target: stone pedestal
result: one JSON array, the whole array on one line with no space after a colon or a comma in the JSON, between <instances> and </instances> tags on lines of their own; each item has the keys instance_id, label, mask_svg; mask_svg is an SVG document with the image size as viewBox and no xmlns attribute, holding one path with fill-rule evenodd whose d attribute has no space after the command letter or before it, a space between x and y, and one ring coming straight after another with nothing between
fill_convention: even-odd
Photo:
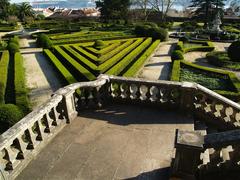
<instances>
[{"instance_id":1,"label":"stone pedestal","mask_svg":"<svg viewBox=\"0 0 240 180\"><path fill-rule=\"evenodd\" d=\"M198 132L182 131L177 131L176 138L175 146L176 150L175 158L173 163L172 172L172 177L177 177L185 180L189 179L190 180L195 180L195 174L199 164L200 164L200 157L201 153L203 150L204 137Z\"/></svg>"}]
</instances>

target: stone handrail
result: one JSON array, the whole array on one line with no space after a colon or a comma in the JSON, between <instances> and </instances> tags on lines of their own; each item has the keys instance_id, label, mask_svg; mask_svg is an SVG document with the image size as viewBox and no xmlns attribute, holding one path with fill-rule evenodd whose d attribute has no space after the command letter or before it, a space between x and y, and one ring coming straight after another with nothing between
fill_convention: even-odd
<instances>
[{"instance_id":1,"label":"stone handrail","mask_svg":"<svg viewBox=\"0 0 240 180\"><path fill-rule=\"evenodd\" d=\"M7 131L0 136L0 179L14 179L29 162L38 154L40 150L46 146L46 145L63 127L77 116L77 112L75 108L74 94L76 89L82 90L95 87L100 87L106 83L106 77L102 76L98 80L90 82L85 82L73 84L65 87L59 90L53 95L51 99L29 114L16 124Z\"/></svg>"},{"instance_id":2,"label":"stone handrail","mask_svg":"<svg viewBox=\"0 0 240 180\"><path fill-rule=\"evenodd\" d=\"M0 179L10 179L16 177L23 168L30 162L32 158L38 154L41 149L45 147L48 142L68 123L75 119L82 108L95 108L112 101L127 103L135 103L147 105L159 106L166 109L178 109L190 112L200 119L215 124L221 129L229 130L239 128L239 123L238 112L240 112L240 106L224 97L217 94L212 91L194 83L182 82L156 81L151 81L140 79L101 75L96 81L88 82L82 82L73 84L60 89L55 93L50 100L28 115L7 131L0 136ZM198 149L198 153L202 151L203 147L186 146L186 144L183 146L189 149ZM180 142L177 147L182 147Z\"/></svg>"}]
</instances>

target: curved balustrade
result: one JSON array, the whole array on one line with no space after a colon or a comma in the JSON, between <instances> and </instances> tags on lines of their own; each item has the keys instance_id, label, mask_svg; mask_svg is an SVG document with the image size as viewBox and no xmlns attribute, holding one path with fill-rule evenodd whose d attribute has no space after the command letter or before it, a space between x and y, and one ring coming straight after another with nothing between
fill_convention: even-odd
<instances>
[{"instance_id":1,"label":"curved balustrade","mask_svg":"<svg viewBox=\"0 0 240 180\"><path fill-rule=\"evenodd\" d=\"M181 82L155 81L151 81L139 79L118 77L113 76L101 75L96 81L76 83L62 88L55 92L51 99L39 108L28 115L6 132L0 136L0 179L10 179L16 177L18 174L31 160L65 125L75 119L81 109L88 108L96 108L111 102L112 101L127 103L134 103L146 105L160 106L161 108L185 110L183 112L189 111L201 120L205 120L214 124L220 129L228 130L230 129L239 128L239 119L240 105L229 100L221 96L214 92L194 83ZM230 158L238 156L239 148L238 144L233 145L230 143L219 147L213 146L214 151L209 151L211 160L214 157L219 158L219 155L231 153L225 157L224 161ZM232 145L232 149L229 149L228 145ZM181 143L177 146L181 147ZM222 150L227 147L227 150ZM202 147L199 151L202 152Z\"/></svg>"}]
</instances>

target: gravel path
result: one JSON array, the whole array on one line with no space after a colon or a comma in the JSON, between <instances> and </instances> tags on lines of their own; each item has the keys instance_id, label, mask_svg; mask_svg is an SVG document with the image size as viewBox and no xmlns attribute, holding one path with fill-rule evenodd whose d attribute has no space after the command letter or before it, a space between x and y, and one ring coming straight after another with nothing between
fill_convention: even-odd
<instances>
[{"instance_id":1,"label":"gravel path","mask_svg":"<svg viewBox=\"0 0 240 180\"><path fill-rule=\"evenodd\" d=\"M219 70L219 67L209 64L206 58L206 54L209 52L191 52L184 54L184 59L189 62L203 66L209 67L212 68L218 68ZM230 45L230 43L221 43L215 42L213 43L215 47L215 51L226 51L227 49Z\"/></svg>"},{"instance_id":2,"label":"gravel path","mask_svg":"<svg viewBox=\"0 0 240 180\"><path fill-rule=\"evenodd\" d=\"M171 71L171 57L170 55L172 50L173 44L176 42L173 40L163 43L161 43L158 49L150 59L145 65L139 74L138 77L151 80L169 80L170 75Z\"/></svg>"},{"instance_id":3,"label":"gravel path","mask_svg":"<svg viewBox=\"0 0 240 180\"><path fill-rule=\"evenodd\" d=\"M58 89L62 86L57 76L52 67L46 59L42 53L42 48L36 48L36 44L35 40L28 38L22 38L20 41L21 53L24 59L24 63L26 75L27 86L30 90L29 96L34 110L36 108L50 98L52 93Z\"/></svg>"}]
</instances>

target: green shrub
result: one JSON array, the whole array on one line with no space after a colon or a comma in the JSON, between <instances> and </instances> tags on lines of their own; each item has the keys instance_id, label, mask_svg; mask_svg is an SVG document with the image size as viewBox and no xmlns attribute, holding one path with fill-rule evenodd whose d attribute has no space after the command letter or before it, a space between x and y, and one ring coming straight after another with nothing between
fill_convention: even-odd
<instances>
[{"instance_id":1,"label":"green shrub","mask_svg":"<svg viewBox=\"0 0 240 180\"><path fill-rule=\"evenodd\" d=\"M7 51L3 51L0 62L0 73L1 71L0 80L0 104L3 103L5 103L5 95L7 83L8 76L8 72L9 58L9 52Z\"/></svg>"},{"instance_id":2,"label":"green shrub","mask_svg":"<svg viewBox=\"0 0 240 180\"><path fill-rule=\"evenodd\" d=\"M51 49L53 45L53 43L52 42L46 34L41 34L43 33L39 34L38 33L36 44L37 42L38 47L42 47L47 49Z\"/></svg>"},{"instance_id":3,"label":"green shrub","mask_svg":"<svg viewBox=\"0 0 240 180\"><path fill-rule=\"evenodd\" d=\"M105 45L104 41L100 40L96 40L94 44L94 47L98 49L100 49L104 47Z\"/></svg>"},{"instance_id":4,"label":"green shrub","mask_svg":"<svg viewBox=\"0 0 240 180\"><path fill-rule=\"evenodd\" d=\"M19 45L13 42L10 42L8 45L7 49L8 49L11 54L13 54L17 52L19 52Z\"/></svg>"},{"instance_id":5,"label":"green shrub","mask_svg":"<svg viewBox=\"0 0 240 180\"><path fill-rule=\"evenodd\" d=\"M65 67L57 58L50 50L46 49L44 49L44 53L52 63L55 67L56 69L66 81L68 85L69 84L76 83L77 81L72 75Z\"/></svg>"},{"instance_id":6,"label":"green shrub","mask_svg":"<svg viewBox=\"0 0 240 180\"><path fill-rule=\"evenodd\" d=\"M0 132L2 133L11 127L15 124L23 117L23 113L21 111L16 105L10 104L1 104L0 107L0 124L1 124L0 128Z\"/></svg>"},{"instance_id":7,"label":"green shrub","mask_svg":"<svg viewBox=\"0 0 240 180\"><path fill-rule=\"evenodd\" d=\"M124 74L125 77L130 77L134 76L143 65L144 63L151 55L158 46L160 42L160 40L156 40L140 57L136 61Z\"/></svg>"},{"instance_id":8,"label":"green shrub","mask_svg":"<svg viewBox=\"0 0 240 180\"><path fill-rule=\"evenodd\" d=\"M175 50L177 50L184 51L183 42L184 41L178 41L177 46L176 44Z\"/></svg>"},{"instance_id":9,"label":"green shrub","mask_svg":"<svg viewBox=\"0 0 240 180\"><path fill-rule=\"evenodd\" d=\"M179 50L174 50L176 51L173 51L171 55L171 59L172 61L179 60L183 60L184 59L183 52Z\"/></svg>"},{"instance_id":10,"label":"green shrub","mask_svg":"<svg viewBox=\"0 0 240 180\"><path fill-rule=\"evenodd\" d=\"M206 56L207 59L209 63L217 66L224 66L224 64L229 62L230 60L230 58L229 58L227 53L225 52L214 51L209 53Z\"/></svg>"},{"instance_id":11,"label":"green shrub","mask_svg":"<svg viewBox=\"0 0 240 180\"><path fill-rule=\"evenodd\" d=\"M16 104L22 111L25 115L26 114L30 112L30 105L27 93L26 83L25 78L25 70L23 66L23 59L20 53L18 52L19 53L15 53L14 58L14 64L15 62L14 69L14 82L15 88Z\"/></svg>"},{"instance_id":12,"label":"green shrub","mask_svg":"<svg viewBox=\"0 0 240 180\"><path fill-rule=\"evenodd\" d=\"M240 59L239 53L240 51L240 40L238 41L236 41L231 44L228 49L228 55L232 61L238 61L239 63Z\"/></svg>"},{"instance_id":13,"label":"green shrub","mask_svg":"<svg viewBox=\"0 0 240 180\"><path fill-rule=\"evenodd\" d=\"M157 27L153 27L145 25L144 26L142 25L139 25L135 26L135 34L139 36L152 37L154 40L159 39L162 41L163 41L167 40L168 36L168 31L165 29Z\"/></svg>"}]
</instances>

